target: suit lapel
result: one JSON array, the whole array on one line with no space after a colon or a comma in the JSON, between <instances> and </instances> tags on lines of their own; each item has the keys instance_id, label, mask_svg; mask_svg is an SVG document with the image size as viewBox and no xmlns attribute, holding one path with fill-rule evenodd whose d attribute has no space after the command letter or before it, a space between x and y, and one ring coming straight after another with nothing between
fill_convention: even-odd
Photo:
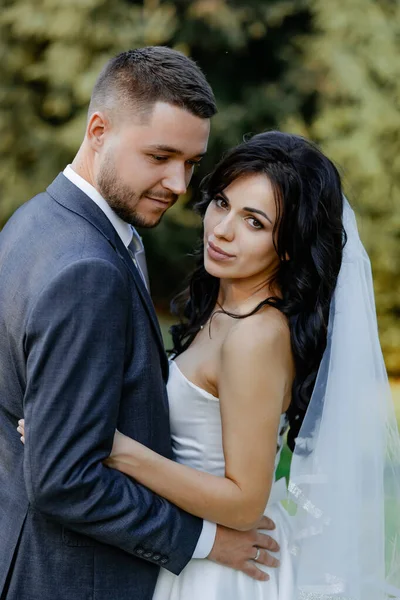
<instances>
[{"instance_id":1,"label":"suit lapel","mask_svg":"<svg viewBox=\"0 0 400 600\"><path fill-rule=\"evenodd\" d=\"M47 189L47 192L60 204L79 215L91 223L98 231L102 235L106 238L117 254L127 267L149 317L162 359L162 367L165 376L168 371L168 365L161 333L157 317L155 312L153 303L141 277L133 262L132 258L110 221L99 207L82 191L61 173L57 177Z\"/></svg>"},{"instance_id":2,"label":"suit lapel","mask_svg":"<svg viewBox=\"0 0 400 600\"><path fill-rule=\"evenodd\" d=\"M146 288L142 278L134 264L132 259L122 241L121 242L120 247L115 248L116 252L126 265L132 276L137 289L141 297L153 326L161 351L165 354L161 331L159 325L157 317L154 308L154 306L148 291Z\"/></svg>"}]
</instances>

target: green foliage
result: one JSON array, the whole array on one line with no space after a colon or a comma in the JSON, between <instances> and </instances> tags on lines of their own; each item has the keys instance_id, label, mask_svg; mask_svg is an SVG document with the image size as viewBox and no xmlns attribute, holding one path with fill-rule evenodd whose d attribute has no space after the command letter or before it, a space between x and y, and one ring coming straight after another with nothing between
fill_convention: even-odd
<instances>
[{"instance_id":1,"label":"green foliage","mask_svg":"<svg viewBox=\"0 0 400 600\"><path fill-rule=\"evenodd\" d=\"M201 170L194 176L192 190L196 190L203 175L210 170L225 149L241 141L243 134L276 128L299 132L318 140L343 171L346 191L360 216L361 233L373 261L381 337L388 366L393 373L400 373L400 248L400 173L399 130L400 120L399 3L388 0L338 0L334 3L319 0L176 0L4 0L0 16L0 227L20 204L45 187L73 157L84 134L87 108L93 83L106 59L122 50L150 44L170 45L192 56L201 65L215 91L220 111L214 119L208 153ZM144 233L155 301L163 308L180 285L191 263L181 257L192 250L198 231L198 222L189 209L193 201L191 191L166 216L158 230Z\"/></svg>"},{"instance_id":2,"label":"green foliage","mask_svg":"<svg viewBox=\"0 0 400 600\"><path fill-rule=\"evenodd\" d=\"M310 0L313 16L313 34L300 42L306 56L304 73L316 96L316 111L308 128L302 119L302 126L310 137L318 141L326 152L337 164L343 174L346 192L359 217L360 233L372 260L381 339L388 369L393 373L400 373L400 86L400 3L387 0L337 0L334 4L323 0ZM293 117L285 126L294 129Z\"/></svg>"}]
</instances>

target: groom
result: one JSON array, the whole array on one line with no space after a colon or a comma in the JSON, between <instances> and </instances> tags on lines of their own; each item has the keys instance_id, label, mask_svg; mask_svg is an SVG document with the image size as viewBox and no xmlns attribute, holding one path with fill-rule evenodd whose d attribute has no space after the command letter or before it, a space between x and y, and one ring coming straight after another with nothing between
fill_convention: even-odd
<instances>
[{"instance_id":1,"label":"groom","mask_svg":"<svg viewBox=\"0 0 400 600\"><path fill-rule=\"evenodd\" d=\"M168 366L156 317L147 289L140 239L132 226L154 227L187 188L194 168L206 151L211 118L216 112L214 96L200 69L186 56L166 48L149 47L123 53L106 64L93 89L84 140L73 162L46 190L18 209L0 235L0 600L151 600L160 565L178 575L192 557L211 559L242 571L259 580L265 578L252 559L275 567L277 561L266 551L278 549L273 539L256 531L237 532L207 523L182 511L119 472L103 466L102 461L110 454L115 428L166 456L172 456L166 390ZM20 442L14 426L23 415L28 423L25 448ZM265 519L263 528L274 527Z\"/></svg>"}]
</instances>

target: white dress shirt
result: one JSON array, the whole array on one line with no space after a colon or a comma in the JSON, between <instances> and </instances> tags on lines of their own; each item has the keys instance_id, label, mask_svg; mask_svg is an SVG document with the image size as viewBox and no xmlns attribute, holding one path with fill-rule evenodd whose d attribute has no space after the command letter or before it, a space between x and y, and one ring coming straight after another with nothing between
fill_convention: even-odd
<instances>
[{"instance_id":1,"label":"white dress shirt","mask_svg":"<svg viewBox=\"0 0 400 600\"><path fill-rule=\"evenodd\" d=\"M63 172L65 176L91 199L95 202L98 207L103 211L117 232L122 241L127 248L133 239L138 252L144 252L142 240L136 230L129 224L121 219L112 209L108 203L93 186L74 171L71 165L67 165ZM216 524L207 521L203 521L203 528L192 557L198 559L206 558L210 553L214 543L216 534Z\"/></svg>"}]
</instances>

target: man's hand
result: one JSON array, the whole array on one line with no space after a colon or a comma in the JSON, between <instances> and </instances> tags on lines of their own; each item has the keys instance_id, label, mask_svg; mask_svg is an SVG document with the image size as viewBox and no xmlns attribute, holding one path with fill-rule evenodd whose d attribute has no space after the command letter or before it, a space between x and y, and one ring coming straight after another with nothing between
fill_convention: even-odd
<instances>
[{"instance_id":1,"label":"man's hand","mask_svg":"<svg viewBox=\"0 0 400 600\"><path fill-rule=\"evenodd\" d=\"M207 558L213 561L235 569L242 571L254 579L261 581L267 581L270 577L257 567L257 563L265 565L269 567L278 567L280 563L277 559L270 555L268 551L273 552L279 551L279 546L273 538L266 534L260 532L259 530L271 530L275 529L275 525L272 520L264 516L256 529L244 532L241 532L220 526L217 527L216 538L211 552ZM254 561L257 556L257 562Z\"/></svg>"}]
</instances>

